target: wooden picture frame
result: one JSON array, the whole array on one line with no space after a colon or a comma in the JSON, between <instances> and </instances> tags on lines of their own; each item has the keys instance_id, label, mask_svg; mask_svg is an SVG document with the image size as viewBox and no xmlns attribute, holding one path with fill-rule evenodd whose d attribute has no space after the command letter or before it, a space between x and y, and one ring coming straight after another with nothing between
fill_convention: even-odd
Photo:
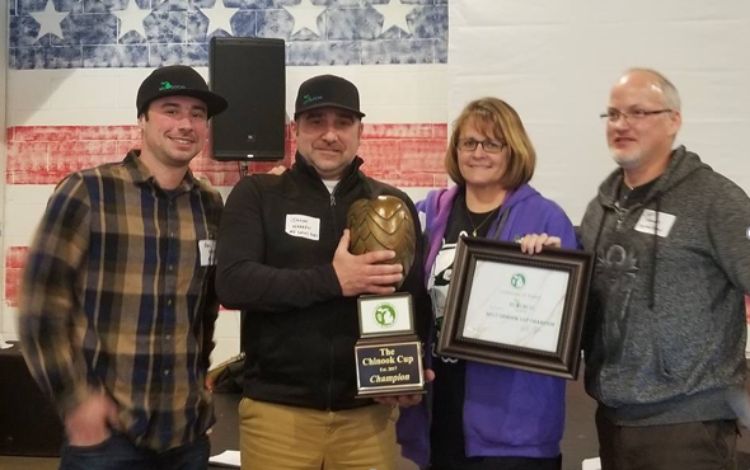
<instances>
[{"instance_id":1,"label":"wooden picture frame","mask_svg":"<svg viewBox=\"0 0 750 470\"><path fill-rule=\"evenodd\" d=\"M436 351L442 355L510 367L575 380L579 371L581 340L588 293L593 266L593 255L582 251L547 247L541 253L533 255L522 253L518 244L470 237L461 237L457 245L451 282L448 290L442 326Z\"/></svg>"}]
</instances>

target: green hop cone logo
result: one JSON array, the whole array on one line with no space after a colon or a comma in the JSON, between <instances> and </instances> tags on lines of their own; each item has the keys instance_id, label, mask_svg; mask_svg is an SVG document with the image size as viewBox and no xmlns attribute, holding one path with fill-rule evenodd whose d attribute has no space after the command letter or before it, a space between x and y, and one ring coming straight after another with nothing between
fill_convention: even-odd
<instances>
[{"instance_id":1,"label":"green hop cone logo","mask_svg":"<svg viewBox=\"0 0 750 470\"><path fill-rule=\"evenodd\" d=\"M163 81L160 83L160 87L159 89L160 91L164 90L168 90L173 88L173 85L168 81Z\"/></svg>"},{"instance_id":2,"label":"green hop cone logo","mask_svg":"<svg viewBox=\"0 0 750 470\"><path fill-rule=\"evenodd\" d=\"M510 280L511 285L517 289L520 289L524 287L526 282L524 275L520 273L517 273L512 276Z\"/></svg>"},{"instance_id":3,"label":"green hop cone logo","mask_svg":"<svg viewBox=\"0 0 750 470\"><path fill-rule=\"evenodd\" d=\"M302 104L305 105L311 104L311 103L322 100L324 98L320 95L316 95L304 94L302 98Z\"/></svg>"},{"instance_id":4,"label":"green hop cone logo","mask_svg":"<svg viewBox=\"0 0 750 470\"><path fill-rule=\"evenodd\" d=\"M378 324L382 326L387 327L393 325L396 319L396 310L392 305L388 304L382 304L377 306L375 310L375 319Z\"/></svg>"}]
</instances>

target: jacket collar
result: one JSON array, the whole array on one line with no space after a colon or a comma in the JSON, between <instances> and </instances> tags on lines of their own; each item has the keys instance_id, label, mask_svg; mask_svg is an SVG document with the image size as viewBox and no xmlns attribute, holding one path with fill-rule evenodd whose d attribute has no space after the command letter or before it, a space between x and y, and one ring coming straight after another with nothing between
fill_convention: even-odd
<instances>
[{"instance_id":1,"label":"jacket collar","mask_svg":"<svg viewBox=\"0 0 750 470\"><path fill-rule=\"evenodd\" d=\"M336 189L336 193L341 193L349 188L359 180L361 174L359 171L360 166L365 162L358 156L355 156L351 163L346 168L343 173L342 177ZM308 177L322 182L321 178L313 166L309 164L305 158L298 152L295 155L295 161L293 169Z\"/></svg>"}]
</instances>

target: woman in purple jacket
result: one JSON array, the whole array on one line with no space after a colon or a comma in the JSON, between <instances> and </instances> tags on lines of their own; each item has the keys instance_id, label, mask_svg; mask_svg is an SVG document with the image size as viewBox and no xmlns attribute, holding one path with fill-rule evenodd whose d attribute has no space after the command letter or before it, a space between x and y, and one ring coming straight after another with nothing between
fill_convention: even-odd
<instances>
[{"instance_id":1,"label":"woman in purple jacket","mask_svg":"<svg viewBox=\"0 0 750 470\"><path fill-rule=\"evenodd\" d=\"M431 410L424 408L403 409L399 428L399 438L405 455L424 467L429 461L431 470L454 470L559 469L561 465L560 445L564 424L565 381L551 376L436 355L434 351L428 360L437 375L432 387ZM446 170L456 186L431 192L416 206L425 220L424 226L428 244L425 268L427 286L432 296L437 334L440 330L457 240L463 234L498 240L519 241L525 234L544 233L560 237L563 247L574 248L576 244L574 228L562 209L528 185L535 168L535 152L516 110L501 100L489 97L470 102L455 122L445 160Z\"/></svg>"}]
</instances>

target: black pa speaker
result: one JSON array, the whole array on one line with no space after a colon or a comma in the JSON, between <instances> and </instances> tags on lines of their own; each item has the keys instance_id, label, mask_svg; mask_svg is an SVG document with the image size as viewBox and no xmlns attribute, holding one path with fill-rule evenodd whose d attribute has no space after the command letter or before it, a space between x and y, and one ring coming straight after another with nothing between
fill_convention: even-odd
<instances>
[{"instance_id":1,"label":"black pa speaker","mask_svg":"<svg viewBox=\"0 0 750 470\"><path fill-rule=\"evenodd\" d=\"M210 42L209 57L209 78L211 89L225 97L230 104L226 111L212 118L212 142L213 158L220 161L267 161L284 159L286 115L285 110L285 44L283 39L213 37Z\"/></svg>"}]
</instances>

